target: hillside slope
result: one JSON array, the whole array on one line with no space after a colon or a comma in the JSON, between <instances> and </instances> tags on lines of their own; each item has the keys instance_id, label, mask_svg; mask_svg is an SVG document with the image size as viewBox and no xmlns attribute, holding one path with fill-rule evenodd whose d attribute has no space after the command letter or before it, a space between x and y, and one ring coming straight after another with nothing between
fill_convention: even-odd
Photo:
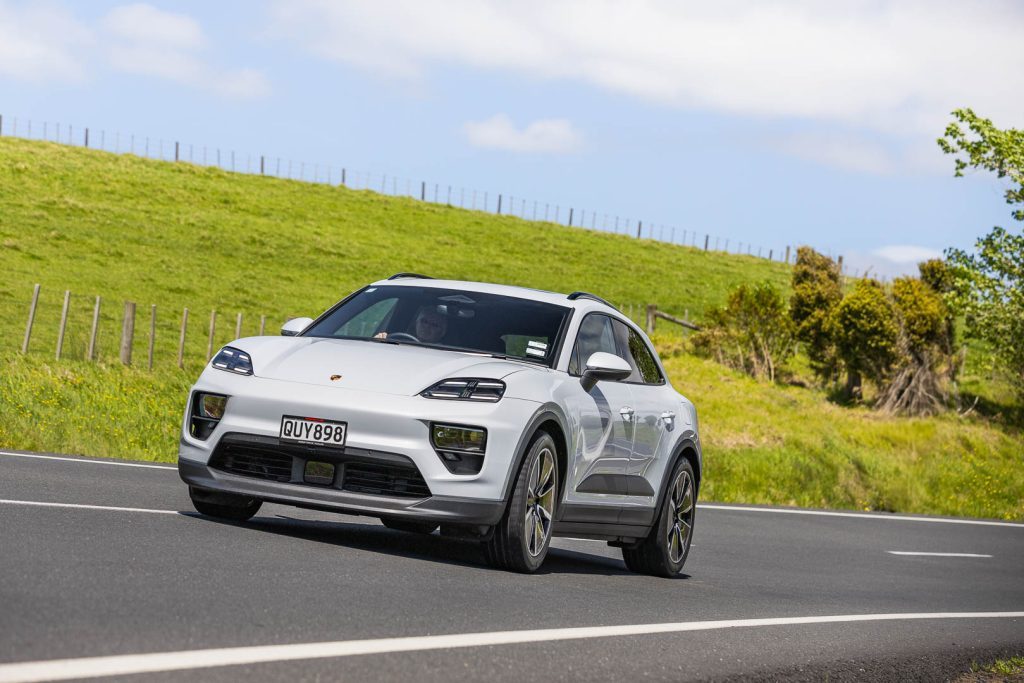
<instances>
[{"instance_id":1,"label":"hillside slope","mask_svg":"<svg viewBox=\"0 0 1024 683\"><path fill-rule=\"evenodd\" d=\"M249 332L261 313L278 326L286 316L314 315L363 284L400 271L422 272L438 277L489 281L566 292L581 289L636 308L651 302L673 313L699 315L707 306L721 303L730 287L754 279L769 279L785 287L789 270L784 264L530 221L336 187L224 172L218 169L162 162L42 142L0 138L0 242L4 277L0 283L0 326L13 331L23 327L33 283L42 283L44 293L39 324L51 347L64 289L73 290L69 354L80 357L95 295L103 296L111 334L118 330L121 301L132 300L142 306L157 305L163 355L174 347L182 306L191 307L195 329L193 355L206 347L200 330L214 308L231 318L220 326L230 339L237 312L245 312ZM20 335L6 335L0 350L19 347Z\"/></svg>"}]
</instances>

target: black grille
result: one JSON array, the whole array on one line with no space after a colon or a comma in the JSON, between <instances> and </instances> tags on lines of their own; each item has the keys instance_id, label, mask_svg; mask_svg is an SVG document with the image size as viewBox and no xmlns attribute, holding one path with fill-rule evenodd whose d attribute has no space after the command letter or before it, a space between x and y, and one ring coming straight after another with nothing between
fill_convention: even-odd
<instances>
[{"instance_id":1,"label":"black grille","mask_svg":"<svg viewBox=\"0 0 1024 683\"><path fill-rule=\"evenodd\" d=\"M291 480L292 470L292 457L286 454L275 451L271 449L245 445L231 444L219 449L211 465L215 467L231 473L276 481L285 482Z\"/></svg>"},{"instance_id":2,"label":"black grille","mask_svg":"<svg viewBox=\"0 0 1024 683\"><path fill-rule=\"evenodd\" d=\"M357 462L350 462L345 465L342 487L343 490L360 493L406 497L430 497L430 491L416 467L405 467Z\"/></svg>"},{"instance_id":3,"label":"black grille","mask_svg":"<svg viewBox=\"0 0 1024 683\"><path fill-rule=\"evenodd\" d=\"M233 433L224 435L210 461L210 467L233 474L273 481L312 485L304 482L303 468L308 460L335 464L341 472L333 485L346 491L364 494L411 498L424 498L432 495L420 472L406 455L379 453L384 462L369 462L360 454L340 452L336 449L312 448L280 442L276 438ZM293 463L298 459L297 477L293 479Z\"/></svg>"}]
</instances>

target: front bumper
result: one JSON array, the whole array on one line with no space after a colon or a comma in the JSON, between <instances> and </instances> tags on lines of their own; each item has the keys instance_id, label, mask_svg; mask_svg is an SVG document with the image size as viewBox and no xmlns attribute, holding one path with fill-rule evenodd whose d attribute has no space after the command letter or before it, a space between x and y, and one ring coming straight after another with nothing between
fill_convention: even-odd
<instances>
[{"instance_id":1,"label":"front bumper","mask_svg":"<svg viewBox=\"0 0 1024 683\"><path fill-rule=\"evenodd\" d=\"M324 511L371 516L422 520L453 524L492 525L499 521L504 511L503 501L488 501L446 496L434 496L414 499L375 495L367 495L330 488L303 484L262 480L221 471L199 462L179 458L178 464L179 476L189 485L208 491L221 492L254 497L265 501Z\"/></svg>"},{"instance_id":2,"label":"front bumper","mask_svg":"<svg viewBox=\"0 0 1024 683\"><path fill-rule=\"evenodd\" d=\"M253 496L269 501L377 516L393 516L490 525L499 521L523 432L541 406L535 402L507 397L495 404L478 404L298 383L251 376L239 376L207 368L192 390L229 396L225 414L207 439L195 439L189 432L190 406L186 406L179 450L179 470L185 482L202 489ZM282 415L308 416L344 422L348 425L344 451L370 460L396 457L412 463L430 490L417 500L300 484L301 476L288 481L269 481L226 471L212 460L225 436L237 435L277 443ZM489 435L482 468L477 474L456 474L448 470L430 443L431 422L484 427Z\"/></svg>"}]
</instances>

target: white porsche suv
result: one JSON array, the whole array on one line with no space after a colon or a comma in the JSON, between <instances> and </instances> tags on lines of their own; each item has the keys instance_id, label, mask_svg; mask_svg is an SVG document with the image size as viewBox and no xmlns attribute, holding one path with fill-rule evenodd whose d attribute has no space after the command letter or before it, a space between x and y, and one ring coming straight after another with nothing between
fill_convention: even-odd
<instances>
[{"instance_id":1,"label":"white porsche suv","mask_svg":"<svg viewBox=\"0 0 1024 683\"><path fill-rule=\"evenodd\" d=\"M562 294L494 284L438 280L405 272L356 291L315 320L300 318L286 322L281 335L238 339L216 353L190 392L180 442L178 469L200 514L245 521L257 513L263 501L380 518L389 528L422 533L440 532L481 542L491 564L530 573L543 563L552 535L599 539L621 548L626 565L636 572L672 577L681 571L690 547L702 464L696 412L692 404L670 386L660 360L643 332L610 304L589 293Z\"/></svg>"}]
</instances>

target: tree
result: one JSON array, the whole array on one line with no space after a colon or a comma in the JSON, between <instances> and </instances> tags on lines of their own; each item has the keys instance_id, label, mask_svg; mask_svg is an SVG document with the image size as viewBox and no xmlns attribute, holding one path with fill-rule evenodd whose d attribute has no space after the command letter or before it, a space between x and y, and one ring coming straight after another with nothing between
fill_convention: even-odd
<instances>
[{"instance_id":1,"label":"tree","mask_svg":"<svg viewBox=\"0 0 1024 683\"><path fill-rule=\"evenodd\" d=\"M892 307L897 325L896 359L892 372L884 378L876 405L879 410L917 415L933 414L943 409L949 399L944 376L952 375L954 364L947 335L948 310L940 295L922 279L903 277L894 281L891 292Z\"/></svg>"},{"instance_id":2,"label":"tree","mask_svg":"<svg viewBox=\"0 0 1024 683\"><path fill-rule=\"evenodd\" d=\"M1024 397L1024 271L1024 236L997 226L976 242L974 254L953 248L947 250L946 255L954 274L954 284L947 298L951 305L965 315L967 336L988 341L999 364L1005 371L1019 394ZM987 170L1010 181L1003 198L1013 207L1024 207L1024 131L1013 129L999 130L987 119L979 118L970 108L953 111L954 120L938 143L945 153L957 155L954 174L959 177L968 168ZM1011 215L1016 221L1024 221L1024 208L1012 208ZM964 131L959 124L967 125L968 131Z\"/></svg>"},{"instance_id":3,"label":"tree","mask_svg":"<svg viewBox=\"0 0 1024 683\"><path fill-rule=\"evenodd\" d=\"M851 398L862 396L862 383L865 378L881 386L898 357L897 345L899 332L893 308L881 284L874 280L864 279L857 282L852 291L845 296L833 310L828 322L828 328L836 346L837 353L847 371L846 393Z\"/></svg>"},{"instance_id":4,"label":"tree","mask_svg":"<svg viewBox=\"0 0 1024 683\"><path fill-rule=\"evenodd\" d=\"M743 371L756 378L774 381L778 366L791 356L795 348L794 330L782 295L770 282L756 284L742 284L730 293L724 307L712 309L707 313L707 322L702 331L694 335L693 340L696 350L730 367Z\"/></svg>"},{"instance_id":5,"label":"tree","mask_svg":"<svg viewBox=\"0 0 1024 683\"><path fill-rule=\"evenodd\" d=\"M797 252L797 259L792 278L793 292L790 301L790 314L795 325L797 338L803 343L814 371L824 381L834 380L838 371L838 359L829 324L832 311L842 298L839 266L831 259L803 245Z\"/></svg>"}]
</instances>

